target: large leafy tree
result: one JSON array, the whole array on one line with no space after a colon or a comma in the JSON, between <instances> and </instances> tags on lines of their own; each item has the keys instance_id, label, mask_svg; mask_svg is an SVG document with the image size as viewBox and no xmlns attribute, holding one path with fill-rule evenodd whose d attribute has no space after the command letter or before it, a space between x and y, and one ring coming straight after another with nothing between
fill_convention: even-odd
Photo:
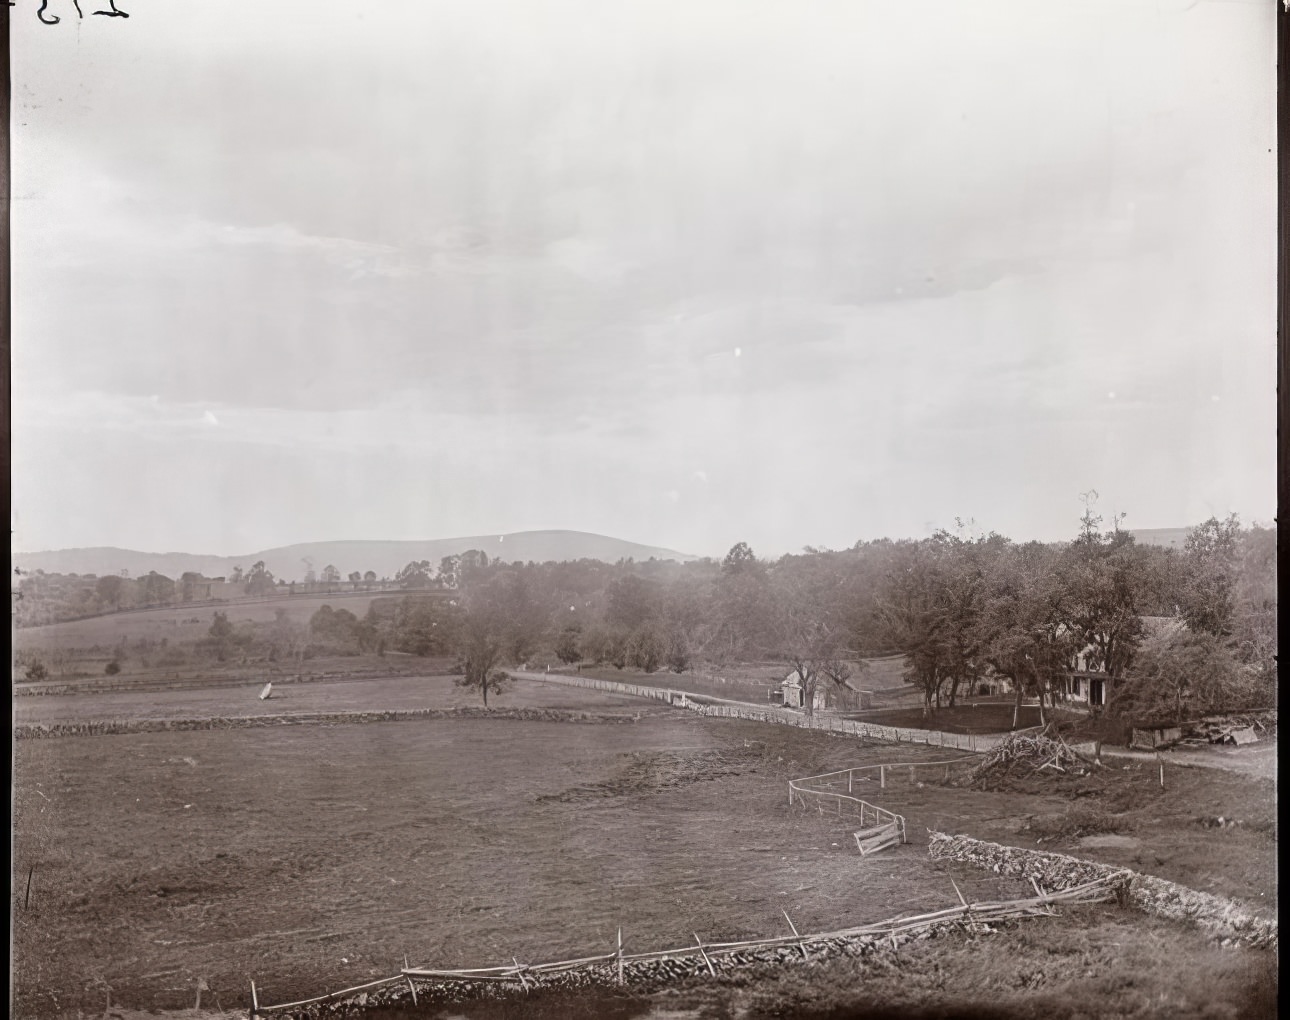
<instances>
[{"instance_id":1,"label":"large leafy tree","mask_svg":"<svg viewBox=\"0 0 1290 1020\"><path fill-rule=\"evenodd\" d=\"M213 621L209 629L208 634L219 661L224 661L231 646L235 632L235 628L225 613L216 611L213 616Z\"/></svg>"},{"instance_id":2,"label":"large leafy tree","mask_svg":"<svg viewBox=\"0 0 1290 1020\"><path fill-rule=\"evenodd\" d=\"M582 651L579 644L581 636L581 626L574 623L564 627L557 638L555 646L555 652L560 661L566 664L573 664L579 662L582 657Z\"/></svg>"},{"instance_id":3,"label":"large leafy tree","mask_svg":"<svg viewBox=\"0 0 1290 1020\"><path fill-rule=\"evenodd\" d=\"M1239 518L1234 514L1221 521L1214 516L1190 531L1185 542L1183 571L1184 579L1181 592L1180 609L1189 629L1195 633L1206 633L1223 640L1234 633L1236 607L1235 596L1240 529Z\"/></svg>"},{"instance_id":4,"label":"large leafy tree","mask_svg":"<svg viewBox=\"0 0 1290 1020\"><path fill-rule=\"evenodd\" d=\"M118 575L107 575L97 579L95 587L95 593L101 604L110 611L118 611L126 601L128 596L129 582L124 578Z\"/></svg>"},{"instance_id":5,"label":"large leafy tree","mask_svg":"<svg viewBox=\"0 0 1290 1020\"><path fill-rule=\"evenodd\" d=\"M427 560L411 561L398 571L395 579L402 589L421 589L429 586L431 574L431 567Z\"/></svg>"},{"instance_id":6,"label":"large leafy tree","mask_svg":"<svg viewBox=\"0 0 1290 1020\"><path fill-rule=\"evenodd\" d=\"M260 596L272 593L275 583L273 574L267 570L265 562L261 560L254 563L246 577L246 590L248 595Z\"/></svg>"},{"instance_id":7,"label":"large leafy tree","mask_svg":"<svg viewBox=\"0 0 1290 1020\"><path fill-rule=\"evenodd\" d=\"M550 607L539 597L534 583L527 568L516 567L497 576L491 583L499 588L504 605L507 619L505 652L512 662L523 662L536 650L549 624L551 613Z\"/></svg>"},{"instance_id":8,"label":"large leafy tree","mask_svg":"<svg viewBox=\"0 0 1290 1020\"><path fill-rule=\"evenodd\" d=\"M1231 711L1269 706L1269 692L1252 671L1242 668L1229 647L1212 634L1175 631L1154 636L1146 641L1119 684L1112 688L1110 711L1141 725L1175 723L1212 711Z\"/></svg>"},{"instance_id":9,"label":"large leafy tree","mask_svg":"<svg viewBox=\"0 0 1290 1020\"><path fill-rule=\"evenodd\" d=\"M994 534L969 538L942 530L923 542L898 545L875 603L877 619L883 628L882 642L905 653L909 663L907 677L923 694L925 715L940 707L944 695L953 706L961 690L970 689L984 669L983 645L986 635L982 622L989 588L988 577L994 561L1009 547L1005 539Z\"/></svg>"},{"instance_id":10,"label":"large leafy tree","mask_svg":"<svg viewBox=\"0 0 1290 1020\"><path fill-rule=\"evenodd\" d=\"M163 605L173 602L175 598L175 583L171 578L151 570L147 575L137 580L136 585L139 592L139 601L145 605Z\"/></svg>"},{"instance_id":11,"label":"large leafy tree","mask_svg":"<svg viewBox=\"0 0 1290 1020\"><path fill-rule=\"evenodd\" d=\"M662 600L662 590L657 582L632 573L626 573L612 581L606 589L605 623L610 627L626 633L633 633L659 614Z\"/></svg>"},{"instance_id":12,"label":"large leafy tree","mask_svg":"<svg viewBox=\"0 0 1290 1020\"><path fill-rule=\"evenodd\" d=\"M270 628L269 637L271 649L271 657L276 661L288 661L303 662L310 645L310 630L305 624L292 618L284 608L275 609L275 619Z\"/></svg>"},{"instance_id":13,"label":"large leafy tree","mask_svg":"<svg viewBox=\"0 0 1290 1020\"><path fill-rule=\"evenodd\" d=\"M1033 542L1005 549L991 564L981 616L979 642L982 660L998 674L1010 680L1016 696L1014 726L1024 695L1039 698L1041 721L1044 717L1044 698L1052 696L1080 645L1080 639L1068 626L1069 591L1058 570L1062 550Z\"/></svg>"},{"instance_id":14,"label":"large leafy tree","mask_svg":"<svg viewBox=\"0 0 1290 1020\"><path fill-rule=\"evenodd\" d=\"M1101 520L1089 505L1082 519L1080 535L1066 549L1057 566L1065 591L1064 612L1069 631L1087 653L1090 667L1104 672L1110 677L1119 677L1131 663L1143 636L1142 608L1153 600L1158 580L1149 554L1136 544L1132 534L1119 528L1119 517L1114 521L1111 531L1104 533L1100 530Z\"/></svg>"},{"instance_id":15,"label":"large leafy tree","mask_svg":"<svg viewBox=\"0 0 1290 1020\"><path fill-rule=\"evenodd\" d=\"M937 559L926 543L908 543L902 547L884 581L877 611L887 643L905 653L907 664L905 677L922 693L924 716L930 716L934 705L939 708L942 690L950 675L950 624L941 595L942 578Z\"/></svg>"},{"instance_id":16,"label":"large leafy tree","mask_svg":"<svg viewBox=\"0 0 1290 1020\"><path fill-rule=\"evenodd\" d=\"M711 647L721 659L731 660L754 658L765 649L765 640L773 623L772 602L766 567L757 559L748 545L742 542L735 545L725 557L713 590L712 617L714 633Z\"/></svg>"},{"instance_id":17,"label":"large leafy tree","mask_svg":"<svg viewBox=\"0 0 1290 1020\"><path fill-rule=\"evenodd\" d=\"M846 616L840 607L841 578L825 561L813 556L785 556L769 572L770 627L767 637L770 650L796 672L802 687L804 709L808 716L813 715L815 695L822 685L843 684L852 675L846 648L848 633Z\"/></svg>"},{"instance_id":18,"label":"large leafy tree","mask_svg":"<svg viewBox=\"0 0 1290 1020\"><path fill-rule=\"evenodd\" d=\"M1234 637L1238 658L1251 667L1270 690L1275 691L1277 681L1278 627L1277 541L1275 529L1255 526L1243 533L1238 547L1237 576L1234 591Z\"/></svg>"},{"instance_id":19,"label":"large leafy tree","mask_svg":"<svg viewBox=\"0 0 1290 1020\"><path fill-rule=\"evenodd\" d=\"M400 651L422 656L450 655L455 650L460 614L459 608L442 597L407 595L400 598L395 608L390 629L393 646Z\"/></svg>"},{"instance_id":20,"label":"large leafy tree","mask_svg":"<svg viewBox=\"0 0 1290 1020\"><path fill-rule=\"evenodd\" d=\"M461 612L456 631L456 645L462 672L458 682L461 686L479 690L486 708L490 691L500 694L508 678L499 668L512 635L511 596L513 592L501 578L492 578L473 584L457 599Z\"/></svg>"}]
</instances>

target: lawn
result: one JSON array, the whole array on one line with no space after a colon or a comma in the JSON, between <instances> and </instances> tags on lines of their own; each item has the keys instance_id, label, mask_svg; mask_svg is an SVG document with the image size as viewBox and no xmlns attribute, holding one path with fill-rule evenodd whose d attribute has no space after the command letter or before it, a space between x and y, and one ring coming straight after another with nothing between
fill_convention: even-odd
<instances>
[{"instance_id":1,"label":"lawn","mask_svg":"<svg viewBox=\"0 0 1290 1020\"><path fill-rule=\"evenodd\" d=\"M898 771L866 797L907 814L911 843L866 860L857 856L847 820L787 808L786 779L847 765L918 760L935 753L923 747L879 746L797 728L706 718L643 701L553 685L521 683L499 703L641 714L629 725L470 719L27 740L16 744L14 885L21 890L32 873L31 909L15 911L17 1005L23 1017L101 1010L108 987L114 1004L144 1009L191 1007L198 977L225 1009L248 1005L252 977L264 1001L281 1001L393 973L403 960L449 967L607 951L620 924L632 950L680 945L697 932L710 939L785 933L784 909L801 931L817 931L955 903L951 877L968 896L990 899L1025 892L985 872L928 861L925 829L936 828L1122 863L1275 911L1275 786L1216 770L1174 769L1162 793L1147 762L1105 770L1079 792L1066 782L987 792L911 784ZM279 709L300 697L314 710L389 707L463 695L442 678L292 686ZM75 714L242 712L245 691L224 687L198 701L134 695L22 699ZM1114 840L1062 833L1061 818L1077 801L1120 816ZM1182 932L1178 964L1197 972L1208 948ZM1207 829L1197 819L1219 814L1242 819L1234 828ZM991 942L1001 966L1013 966L1010 935ZM1114 978L1114 966L1093 953L1098 980ZM788 976L785 995L810 998L800 979ZM1132 915L1105 924L1143 925Z\"/></svg>"},{"instance_id":2,"label":"lawn","mask_svg":"<svg viewBox=\"0 0 1290 1020\"><path fill-rule=\"evenodd\" d=\"M926 717L921 708L882 709L845 714L845 718L862 720L887 726L929 729L955 733L998 733L1041 725L1038 705L1022 705L1014 728L1014 706L1011 700L993 700L935 709ZM1053 718L1054 712L1046 710L1045 719Z\"/></svg>"}]
</instances>

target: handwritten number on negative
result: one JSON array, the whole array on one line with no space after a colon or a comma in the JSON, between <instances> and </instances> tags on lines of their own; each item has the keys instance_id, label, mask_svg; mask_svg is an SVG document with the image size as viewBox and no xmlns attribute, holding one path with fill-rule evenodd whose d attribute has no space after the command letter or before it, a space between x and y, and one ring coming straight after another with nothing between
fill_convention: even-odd
<instances>
[{"instance_id":1,"label":"handwritten number on negative","mask_svg":"<svg viewBox=\"0 0 1290 1020\"><path fill-rule=\"evenodd\" d=\"M61 22L61 18L53 14L45 14L49 5L49 0L42 0L37 12L37 17L43 24L54 25ZM115 0L108 0L110 7L106 10L97 10L90 13L95 15L117 18L128 18L130 14L117 8ZM79 0L72 0L79 19L83 19L83 13L81 9ZM16 6L15 0L10 0L9 7Z\"/></svg>"}]
</instances>

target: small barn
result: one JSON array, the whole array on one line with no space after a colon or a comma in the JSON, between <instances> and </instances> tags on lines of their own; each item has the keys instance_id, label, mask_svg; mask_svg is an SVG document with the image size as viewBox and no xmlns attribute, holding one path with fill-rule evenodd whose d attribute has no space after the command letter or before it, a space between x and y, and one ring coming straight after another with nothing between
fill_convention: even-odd
<instances>
[{"instance_id":1,"label":"small barn","mask_svg":"<svg viewBox=\"0 0 1290 1020\"><path fill-rule=\"evenodd\" d=\"M817 680L813 694L812 711L858 711L869 707L869 692L854 687L848 682L838 684L823 678ZM804 688L801 676L795 667L782 679L778 687L771 689L770 702L791 708L800 709L805 707Z\"/></svg>"},{"instance_id":2,"label":"small barn","mask_svg":"<svg viewBox=\"0 0 1290 1020\"><path fill-rule=\"evenodd\" d=\"M804 706L803 693L803 687L800 676L797 671L793 670L780 682L780 695L777 701L786 707L800 709Z\"/></svg>"}]
</instances>

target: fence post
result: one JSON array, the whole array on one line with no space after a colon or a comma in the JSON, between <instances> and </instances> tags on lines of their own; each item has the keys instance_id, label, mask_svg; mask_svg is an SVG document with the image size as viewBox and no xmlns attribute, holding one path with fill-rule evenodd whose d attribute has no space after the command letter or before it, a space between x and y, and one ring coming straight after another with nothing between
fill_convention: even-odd
<instances>
[{"instance_id":1,"label":"fence post","mask_svg":"<svg viewBox=\"0 0 1290 1020\"><path fill-rule=\"evenodd\" d=\"M885 789L885 765L880 765L880 788Z\"/></svg>"},{"instance_id":2,"label":"fence post","mask_svg":"<svg viewBox=\"0 0 1290 1020\"><path fill-rule=\"evenodd\" d=\"M622 930L619 926L617 937L617 983L621 986L624 982L624 972L623 951Z\"/></svg>"}]
</instances>

